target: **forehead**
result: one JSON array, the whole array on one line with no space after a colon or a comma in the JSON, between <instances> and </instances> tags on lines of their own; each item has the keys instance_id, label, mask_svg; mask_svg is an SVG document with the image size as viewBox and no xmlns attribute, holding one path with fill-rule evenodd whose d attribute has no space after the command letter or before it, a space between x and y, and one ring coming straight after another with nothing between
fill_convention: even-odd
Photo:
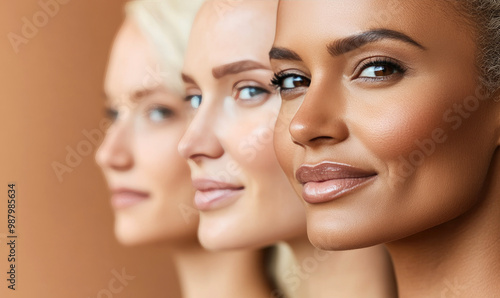
<instances>
[{"instance_id":1,"label":"forehead","mask_svg":"<svg viewBox=\"0 0 500 298\"><path fill-rule=\"evenodd\" d=\"M154 55L154 50L148 41L140 31L138 27L134 21L127 19L123 24L114 41L108 65L105 82L105 91L111 97L118 97L126 95L139 89L143 89L147 87L143 84L148 81L155 70L157 61Z\"/></svg>"},{"instance_id":2,"label":"forehead","mask_svg":"<svg viewBox=\"0 0 500 298\"><path fill-rule=\"evenodd\" d=\"M437 41L447 35L456 34L457 30L465 32L465 27L456 26L461 20L459 15L449 1L417 0L358 0L354 1L344 0L296 0L292 1L280 1L278 12L277 31L275 46L286 46L284 43L302 36L317 38L341 38L365 31L384 28L402 32L418 40L423 39L430 41Z\"/></svg>"},{"instance_id":3,"label":"forehead","mask_svg":"<svg viewBox=\"0 0 500 298\"><path fill-rule=\"evenodd\" d=\"M242 1L209 1L203 5L195 20L188 44L184 70L189 73L192 68L213 67L241 60L255 60L268 65L268 53L272 45L274 38L276 19L277 1L271 0L244 0Z\"/></svg>"}]
</instances>

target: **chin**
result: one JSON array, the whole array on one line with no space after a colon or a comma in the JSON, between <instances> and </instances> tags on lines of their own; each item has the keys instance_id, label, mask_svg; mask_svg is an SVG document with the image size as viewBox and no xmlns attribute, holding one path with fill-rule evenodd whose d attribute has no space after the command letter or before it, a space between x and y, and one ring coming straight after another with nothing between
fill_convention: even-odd
<instances>
[{"instance_id":1,"label":"chin","mask_svg":"<svg viewBox=\"0 0 500 298\"><path fill-rule=\"evenodd\" d=\"M129 215L121 215L117 214L115 218L114 230L115 236L119 243L125 246L133 246L149 244L164 240L171 238L170 233L160 233L160 231L154 229L150 226L141 223L141 221Z\"/></svg>"},{"instance_id":2,"label":"chin","mask_svg":"<svg viewBox=\"0 0 500 298\"><path fill-rule=\"evenodd\" d=\"M242 249L251 249L264 247L272 243L274 241L264 242L260 233L257 239L248 233L242 232L242 229L230 224L217 224L212 225L206 220L201 219L199 228L198 229L198 238L203 248L213 251L218 251ZM233 228L229 229L227 228L232 226Z\"/></svg>"},{"instance_id":3,"label":"chin","mask_svg":"<svg viewBox=\"0 0 500 298\"><path fill-rule=\"evenodd\" d=\"M128 246L134 246L146 244L154 242L154 237L148 237L148 234L144 233L144 230L140 228L140 226L117 219L115 222L114 232L117 240L121 245Z\"/></svg>"},{"instance_id":4,"label":"chin","mask_svg":"<svg viewBox=\"0 0 500 298\"><path fill-rule=\"evenodd\" d=\"M337 251L344 250L359 249L385 243L393 239L382 233L385 231L377 230L367 223L365 226L360 226L358 221L348 219L343 221L337 218L323 214L319 214L309 213L307 220L307 234L310 242L316 247L323 250Z\"/></svg>"}]
</instances>

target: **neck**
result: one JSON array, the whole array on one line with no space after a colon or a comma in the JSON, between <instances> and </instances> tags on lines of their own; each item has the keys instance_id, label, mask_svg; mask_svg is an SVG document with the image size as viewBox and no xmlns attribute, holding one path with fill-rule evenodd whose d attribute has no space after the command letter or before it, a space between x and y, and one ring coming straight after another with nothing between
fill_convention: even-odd
<instances>
[{"instance_id":1,"label":"neck","mask_svg":"<svg viewBox=\"0 0 500 298\"><path fill-rule=\"evenodd\" d=\"M370 297L379 298L396 297L396 290L391 260L387 252L383 246L378 246L355 250L329 252L320 250L311 245L307 238L303 238L288 242L293 253L295 263L285 271L285 280L284 287L291 290L290 297L314 297L318 298L329 297ZM358 286L363 283L363 287Z\"/></svg>"},{"instance_id":2,"label":"neck","mask_svg":"<svg viewBox=\"0 0 500 298\"><path fill-rule=\"evenodd\" d=\"M450 221L410 237L391 243L387 245L394 261L400 295L402 297L491 297L500 295L500 287L498 283L498 277L500 273L500 243L499 239L500 231L500 183L500 155L497 151L482 192L476 204L466 213Z\"/></svg>"},{"instance_id":3,"label":"neck","mask_svg":"<svg viewBox=\"0 0 500 298\"><path fill-rule=\"evenodd\" d=\"M194 247L185 248L187 247L178 248L173 250L173 255L180 282L181 290L184 298L215 297L225 298L240 297L269 297L270 289L263 275L263 264L261 252L255 251L245 251L241 250L235 251L211 252L204 249L198 244Z\"/></svg>"}]
</instances>

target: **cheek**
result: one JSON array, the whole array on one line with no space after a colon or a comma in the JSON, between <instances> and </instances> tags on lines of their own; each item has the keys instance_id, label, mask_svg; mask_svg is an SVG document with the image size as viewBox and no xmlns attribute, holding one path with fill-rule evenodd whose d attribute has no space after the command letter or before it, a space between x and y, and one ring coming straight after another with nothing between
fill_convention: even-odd
<instances>
[{"instance_id":1,"label":"cheek","mask_svg":"<svg viewBox=\"0 0 500 298\"><path fill-rule=\"evenodd\" d=\"M358 112L351 128L354 136L368 148L374 155L390 164L393 162L397 163L403 158L407 159L411 157L417 161L421 154L416 154L416 150L422 152L426 158L433 154L439 146L447 141L447 137L452 130L452 125L449 121L445 121L448 112L454 105L466 97L467 92L463 90L453 90L444 88L440 85L436 85L435 80L434 85L420 83L404 86L390 93L370 98L372 100L384 103L369 109L358 107L353 108ZM419 86L427 86L424 90Z\"/></svg>"},{"instance_id":2,"label":"cheek","mask_svg":"<svg viewBox=\"0 0 500 298\"><path fill-rule=\"evenodd\" d=\"M137 149L138 155L136 159L137 167L143 169L147 172L150 185L154 186L157 191L172 193L184 189L189 188L190 183L190 172L187 162L182 158L178 152L177 147L183 131L181 125L176 125L171 127L166 128L153 132L145 133L138 141Z\"/></svg>"},{"instance_id":3,"label":"cheek","mask_svg":"<svg viewBox=\"0 0 500 298\"><path fill-rule=\"evenodd\" d=\"M289 130L290 124L294 116L300 105L299 101L283 101L275 127L274 134L274 146L277 158L281 167L290 181L294 181L293 168L294 159L300 161L299 157L303 151L302 148L292 142L291 134ZM298 162L295 166L298 167Z\"/></svg>"},{"instance_id":4,"label":"cheek","mask_svg":"<svg viewBox=\"0 0 500 298\"><path fill-rule=\"evenodd\" d=\"M278 107L273 105L269 105L254 109L249 110L244 113L237 113L231 124L225 123L226 128L224 135L221 134L221 140L226 151L236 163L240 165L243 171L256 172L260 172L271 166L277 165L276 156L273 145L274 131L274 127L276 122Z\"/></svg>"}]
</instances>

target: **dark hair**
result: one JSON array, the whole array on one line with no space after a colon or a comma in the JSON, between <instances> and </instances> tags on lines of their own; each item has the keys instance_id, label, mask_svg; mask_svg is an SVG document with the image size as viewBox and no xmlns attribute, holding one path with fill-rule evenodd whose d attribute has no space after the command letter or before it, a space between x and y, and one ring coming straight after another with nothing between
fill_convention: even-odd
<instances>
[{"instance_id":1,"label":"dark hair","mask_svg":"<svg viewBox=\"0 0 500 298\"><path fill-rule=\"evenodd\" d=\"M477 37L476 42L478 46L478 54L477 61L480 74L480 82L488 92L493 93L500 89L500 0L452 0L458 5L460 12L472 22Z\"/></svg>"}]
</instances>

